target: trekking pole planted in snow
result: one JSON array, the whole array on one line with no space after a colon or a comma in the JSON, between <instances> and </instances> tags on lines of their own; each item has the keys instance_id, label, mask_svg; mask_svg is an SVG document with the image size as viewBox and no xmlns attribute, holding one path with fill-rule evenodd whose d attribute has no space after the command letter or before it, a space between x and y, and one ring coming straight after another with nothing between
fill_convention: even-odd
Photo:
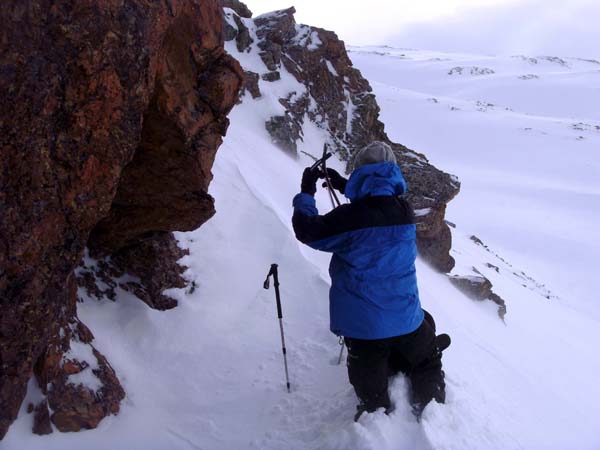
<instances>
[{"instance_id":1,"label":"trekking pole planted in snow","mask_svg":"<svg viewBox=\"0 0 600 450\"><path fill-rule=\"evenodd\" d=\"M284 361L285 374L286 380L287 391L290 392L290 386L288 370L287 359L287 353L285 343L282 319L282 310L280 296L278 274L278 264L271 264L270 270L264 283L263 288L269 290L269 278L273 275L276 300L278 317L279 321L281 336L282 349Z\"/></svg>"}]
</instances>

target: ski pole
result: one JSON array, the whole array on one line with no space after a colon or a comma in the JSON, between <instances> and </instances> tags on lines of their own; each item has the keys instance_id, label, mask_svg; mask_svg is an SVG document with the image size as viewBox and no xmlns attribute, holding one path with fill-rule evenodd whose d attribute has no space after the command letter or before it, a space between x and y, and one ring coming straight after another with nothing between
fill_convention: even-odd
<instances>
[{"instance_id":1,"label":"ski pole","mask_svg":"<svg viewBox=\"0 0 600 450\"><path fill-rule=\"evenodd\" d=\"M277 310L280 328L282 349L284 361L285 375L286 379L286 383L288 394L290 391L290 386L288 370L287 357L287 353L285 343L283 327L282 316L282 310L280 296L278 274L278 264L271 264L270 270L264 283L263 288L269 290L269 280L272 274L274 281L274 285L276 298Z\"/></svg>"}]
</instances>

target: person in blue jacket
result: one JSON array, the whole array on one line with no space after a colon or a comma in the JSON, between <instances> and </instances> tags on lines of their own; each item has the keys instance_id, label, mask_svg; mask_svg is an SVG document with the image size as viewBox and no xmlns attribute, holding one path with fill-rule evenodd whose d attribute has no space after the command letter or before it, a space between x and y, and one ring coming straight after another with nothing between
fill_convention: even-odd
<instances>
[{"instance_id":1,"label":"person in blue jacket","mask_svg":"<svg viewBox=\"0 0 600 450\"><path fill-rule=\"evenodd\" d=\"M416 230L412 208L402 196L408 189L392 150L386 143L375 141L360 150L353 159L354 170L348 180L332 169L327 169L332 186L351 200L324 215L319 215L314 198L317 180L325 176L317 170L305 169L302 177L301 192L294 197L293 226L297 239L315 249L332 253L329 271L331 277L330 300L330 328L333 333L344 338L348 351L348 377L360 401L355 420L365 411L372 412L383 406L388 413L392 408L388 392L388 377L400 371L407 374L411 382L411 403L415 414L419 418L424 407L433 399L441 403L445 402L445 386L441 360L441 350L436 339L434 320L421 307L416 279L415 260L417 255Z\"/></svg>"}]
</instances>

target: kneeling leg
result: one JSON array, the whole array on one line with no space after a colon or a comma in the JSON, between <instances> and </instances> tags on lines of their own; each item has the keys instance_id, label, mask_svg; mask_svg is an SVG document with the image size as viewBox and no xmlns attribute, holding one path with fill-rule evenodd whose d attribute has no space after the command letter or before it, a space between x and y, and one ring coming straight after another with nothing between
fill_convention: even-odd
<instances>
[{"instance_id":1,"label":"kneeling leg","mask_svg":"<svg viewBox=\"0 0 600 450\"><path fill-rule=\"evenodd\" d=\"M348 357L347 362L349 379L360 401L359 410L356 419L362 411L372 412L381 407L389 409L391 405L388 392L388 366L389 350L382 340L363 340L346 338L346 344L348 348Z\"/></svg>"}]
</instances>

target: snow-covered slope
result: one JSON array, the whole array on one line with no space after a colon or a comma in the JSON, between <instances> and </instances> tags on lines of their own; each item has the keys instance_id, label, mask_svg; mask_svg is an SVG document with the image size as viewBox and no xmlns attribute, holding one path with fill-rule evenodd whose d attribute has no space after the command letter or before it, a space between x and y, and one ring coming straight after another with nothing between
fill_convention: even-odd
<instances>
[{"instance_id":1,"label":"snow-covered slope","mask_svg":"<svg viewBox=\"0 0 600 450\"><path fill-rule=\"evenodd\" d=\"M526 268L529 275L544 282L569 305L600 319L595 280L600 244L600 61L570 58L513 56L498 58L483 56L438 53L380 47L352 48L351 56L354 63L370 81L382 110L382 119L392 139L401 139L408 146L423 151L434 164L458 176L462 184L461 195L449 204L447 218L480 238L514 264Z\"/></svg>"},{"instance_id":2,"label":"snow-covered slope","mask_svg":"<svg viewBox=\"0 0 600 450\"><path fill-rule=\"evenodd\" d=\"M96 430L74 434L55 433L42 438L30 434L31 416L23 409L0 449L195 449L218 450L269 449L594 449L600 447L599 361L594 344L600 341L599 307L591 302L592 284L580 284L593 273L592 260L598 253L598 146L600 139L593 107L574 102L563 110L552 105L544 88L526 100L521 84L543 83L553 70L565 73L552 79L557 101L579 95L591 102L598 91L586 88L600 73L585 69L590 62L572 61L572 68L523 61L411 52L401 58L394 50L356 49L352 59L373 83L389 133L425 153L441 168L457 174L463 181L462 193L450 204L449 219L455 222L454 247L458 273L468 273L474 266L494 282L494 290L506 300L508 311L504 322L498 318L493 302L473 302L454 288L447 279L420 262L417 267L422 303L435 316L439 331L451 334L454 342L443 357L447 380L447 405L429 405L419 425L408 410L406 380L399 375L390 387L397 410L388 417L379 412L351 422L356 401L343 365L336 365L340 347L328 328L328 257L298 244L291 229L291 199L298 189L300 176L310 157L295 161L271 144L263 125L278 97L265 83L262 99L246 99L232 111L229 133L217 157L211 191L216 199L217 215L197 231L178 235L181 245L190 249L187 276L195 288L174 292L181 306L169 312L153 311L121 290L117 302L85 299L77 312L96 334L97 347L110 358L128 393L120 415L105 419ZM272 262L279 264L292 393L286 393L274 294L261 286ZM303 151L318 155L326 135L317 127L304 129ZM491 67L495 74L447 75L455 66ZM518 76L532 71L539 68L540 79L522 80ZM322 212L331 208L321 191L317 201ZM490 246L488 250L469 238L474 233ZM285 89L285 74L274 88ZM480 106L476 100L503 106ZM585 130L571 128L583 121Z\"/></svg>"}]
</instances>

